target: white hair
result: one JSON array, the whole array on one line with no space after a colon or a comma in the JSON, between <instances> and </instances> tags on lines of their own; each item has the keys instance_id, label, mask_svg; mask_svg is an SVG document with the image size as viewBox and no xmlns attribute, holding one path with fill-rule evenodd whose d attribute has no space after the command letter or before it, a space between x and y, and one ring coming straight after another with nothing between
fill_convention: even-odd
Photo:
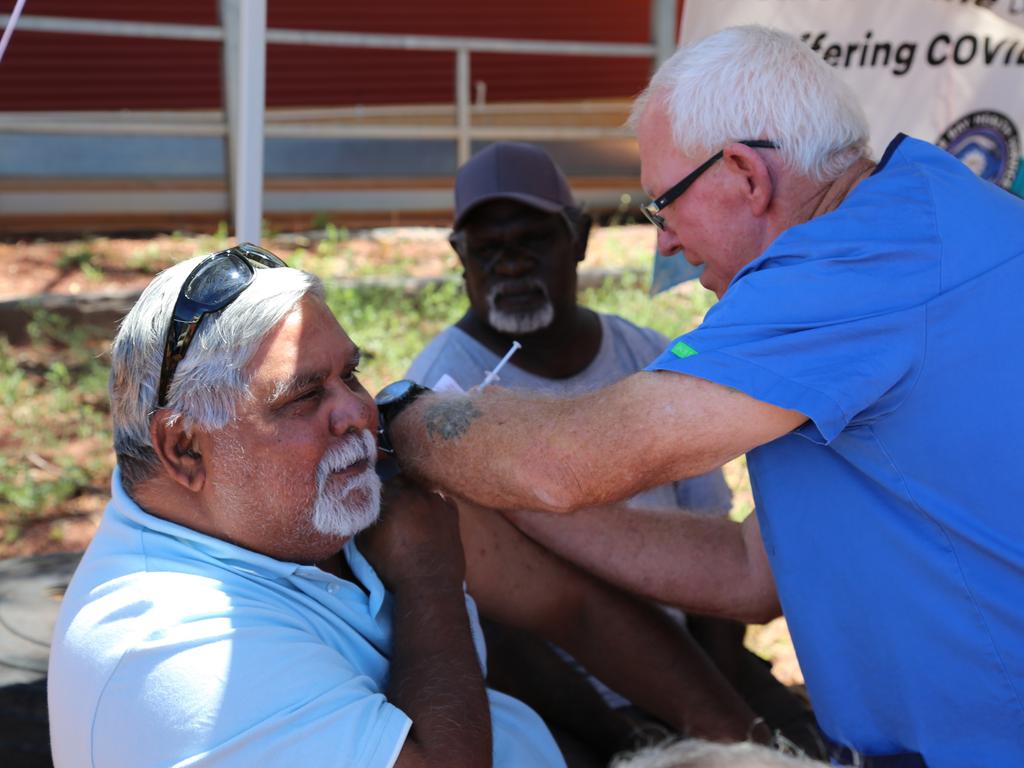
<instances>
[{"instance_id":1,"label":"white hair","mask_svg":"<svg viewBox=\"0 0 1024 768\"><path fill-rule=\"evenodd\" d=\"M825 768L826 764L803 757L792 756L749 742L723 744L694 739L665 743L618 756L612 762L608 768Z\"/></svg>"},{"instance_id":2,"label":"white hair","mask_svg":"<svg viewBox=\"0 0 1024 768\"><path fill-rule=\"evenodd\" d=\"M867 119L852 90L803 41L781 31L759 26L741 26L724 29L676 52L660 67L634 105L629 124L634 128L650 106L665 108L676 148L686 157L710 156L730 142L754 139L775 140L788 167L818 182L833 181L861 157L869 157Z\"/></svg>"},{"instance_id":3,"label":"white hair","mask_svg":"<svg viewBox=\"0 0 1024 768\"><path fill-rule=\"evenodd\" d=\"M181 419L187 430L197 426L206 429L221 429L234 416L236 405L249 393L246 366L265 336L308 295L323 299L323 287L317 277L291 268L257 269L249 286L226 308L203 318L184 358L179 363L167 392L168 424ZM149 422L156 408L164 347L174 303L187 276L203 257L197 257L168 268L155 277L122 322L113 343L109 387L115 447L124 486L129 492L137 483L151 476L159 463L150 441Z\"/></svg>"}]
</instances>

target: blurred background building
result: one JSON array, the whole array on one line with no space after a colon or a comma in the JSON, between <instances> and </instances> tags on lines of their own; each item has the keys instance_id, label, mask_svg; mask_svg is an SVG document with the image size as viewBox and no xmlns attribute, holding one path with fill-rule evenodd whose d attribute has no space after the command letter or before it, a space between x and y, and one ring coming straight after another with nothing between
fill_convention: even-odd
<instances>
[{"instance_id":1,"label":"blurred background building","mask_svg":"<svg viewBox=\"0 0 1024 768\"><path fill-rule=\"evenodd\" d=\"M612 212L639 198L636 144L623 127L630 100L642 89L655 63L674 49L682 0L521 0L514 2L455 0L395 0L386 4L327 0L269 0L266 5L264 216L274 227L307 227L327 220L352 226L398 223L445 223L450 217L452 175L460 160L484 142L517 138L544 144L566 170L579 194L596 212ZM179 0L173 3L141 3L130 0L27 0L0 70L0 233L205 227L230 218L232 74L237 72L238 13L245 0ZM0 0L4 26L17 0Z\"/></svg>"}]
</instances>

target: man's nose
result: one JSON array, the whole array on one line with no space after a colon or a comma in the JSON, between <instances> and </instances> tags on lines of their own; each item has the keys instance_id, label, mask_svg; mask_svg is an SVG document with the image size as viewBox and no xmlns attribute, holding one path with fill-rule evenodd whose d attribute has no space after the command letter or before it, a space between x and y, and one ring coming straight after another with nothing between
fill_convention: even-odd
<instances>
[{"instance_id":1,"label":"man's nose","mask_svg":"<svg viewBox=\"0 0 1024 768\"><path fill-rule=\"evenodd\" d=\"M671 229L667 228L664 230L658 230L657 241L658 252L665 257L681 250L682 248L681 242Z\"/></svg>"},{"instance_id":2,"label":"man's nose","mask_svg":"<svg viewBox=\"0 0 1024 768\"><path fill-rule=\"evenodd\" d=\"M514 245L506 245L495 259L491 271L503 277L521 277L533 270L536 265L536 260L529 254Z\"/></svg>"},{"instance_id":3,"label":"man's nose","mask_svg":"<svg viewBox=\"0 0 1024 768\"><path fill-rule=\"evenodd\" d=\"M332 394L330 405L329 426L331 433L336 436L341 436L353 430L368 430L375 434L377 427L377 410L368 393L357 393L342 385L339 390Z\"/></svg>"}]
</instances>

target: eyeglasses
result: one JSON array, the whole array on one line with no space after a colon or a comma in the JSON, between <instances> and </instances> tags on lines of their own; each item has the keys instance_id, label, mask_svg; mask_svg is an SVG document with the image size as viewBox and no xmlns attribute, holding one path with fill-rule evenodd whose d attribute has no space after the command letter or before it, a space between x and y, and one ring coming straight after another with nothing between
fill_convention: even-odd
<instances>
[{"instance_id":1,"label":"eyeglasses","mask_svg":"<svg viewBox=\"0 0 1024 768\"><path fill-rule=\"evenodd\" d=\"M168 389L178 365L185 355L204 316L223 309L236 299L252 282L255 272L254 267L265 268L287 267L286 263L268 250L249 243L244 243L207 256L193 269L185 280L175 303L166 339L160 377L157 406L165 406Z\"/></svg>"},{"instance_id":2,"label":"eyeglasses","mask_svg":"<svg viewBox=\"0 0 1024 768\"><path fill-rule=\"evenodd\" d=\"M699 166L692 172L658 198L647 203L639 208L645 217L661 231L665 231L666 227L664 218L658 214L677 199L706 171L723 156L724 149L720 151ZM752 148L779 148L774 141L767 140L745 140L736 142Z\"/></svg>"}]
</instances>

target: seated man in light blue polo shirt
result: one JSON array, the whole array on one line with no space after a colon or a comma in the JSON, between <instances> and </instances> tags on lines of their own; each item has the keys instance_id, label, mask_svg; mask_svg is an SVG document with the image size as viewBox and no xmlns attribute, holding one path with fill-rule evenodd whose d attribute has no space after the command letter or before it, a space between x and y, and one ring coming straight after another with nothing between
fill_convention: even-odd
<instances>
[{"instance_id":1,"label":"seated man in light blue polo shirt","mask_svg":"<svg viewBox=\"0 0 1024 768\"><path fill-rule=\"evenodd\" d=\"M342 766L564 766L564 760L542 720L523 703L484 687L485 656L473 603L464 593L465 578L509 621L535 630L539 625L669 723L686 720L677 700L684 660L670 631L643 607L544 553L514 560L544 575L545 584L514 564L506 569L501 551L527 551L531 543L513 529L467 525L445 499L394 481L383 492L385 512L376 526L383 491L375 469L378 410L356 376L360 352L330 312L316 277L289 268L266 250L244 245L173 267L154 279L123 323L113 346L110 390L118 466L102 523L64 597L51 652L49 691L52 746L55 766L288 766L325 763ZM596 625L625 641L647 624L655 636L648 655L661 662L639 665L586 628ZM741 736L754 717L740 702L712 712L720 736ZM504 593L531 599L501 601Z\"/></svg>"},{"instance_id":2,"label":"seated man in light blue polo shirt","mask_svg":"<svg viewBox=\"0 0 1024 768\"><path fill-rule=\"evenodd\" d=\"M464 567L455 508L438 496L403 487L390 488L385 519L357 544L354 536L376 521L382 485L375 471L377 414L372 400L355 376L360 353L324 304L322 287L314 277L286 267L263 249L243 246L173 267L156 278L124 321L113 348L111 395L118 463L109 508L66 593L55 634L49 679L52 746L56 766L343 766L501 765L561 766L565 763L541 719L521 702L486 689L480 669L485 659L472 603L463 592Z\"/></svg>"}]
</instances>

